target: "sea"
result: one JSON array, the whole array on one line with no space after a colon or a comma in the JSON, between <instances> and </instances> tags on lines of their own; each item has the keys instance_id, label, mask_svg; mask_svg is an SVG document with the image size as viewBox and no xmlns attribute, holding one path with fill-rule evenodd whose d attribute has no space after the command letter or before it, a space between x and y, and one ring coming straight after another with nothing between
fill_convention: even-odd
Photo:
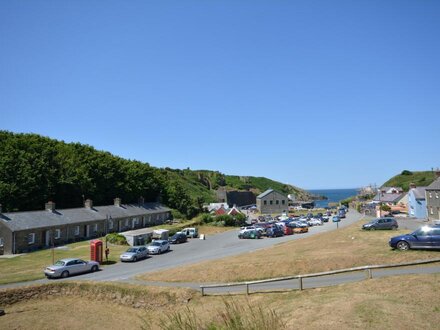
<instances>
[{"instance_id":1,"label":"sea","mask_svg":"<svg viewBox=\"0 0 440 330\"><path fill-rule=\"evenodd\" d=\"M329 199L325 200L319 200L315 201L315 207L318 208L323 208L328 206L328 203L336 203L349 197L356 196L358 192L358 188L350 188L346 189L327 189L311 190L307 190L314 195L325 196Z\"/></svg>"}]
</instances>

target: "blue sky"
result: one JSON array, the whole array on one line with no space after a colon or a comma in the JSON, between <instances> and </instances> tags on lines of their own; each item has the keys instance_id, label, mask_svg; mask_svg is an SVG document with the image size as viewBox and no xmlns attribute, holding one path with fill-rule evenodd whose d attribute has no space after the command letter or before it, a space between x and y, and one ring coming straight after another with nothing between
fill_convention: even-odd
<instances>
[{"instance_id":1,"label":"blue sky","mask_svg":"<svg viewBox=\"0 0 440 330\"><path fill-rule=\"evenodd\" d=\"M80 142L125 158L139 160L160 167L220 170L224 174L263 176L304 188L348 188L381 183L404 170L429 170L440 165L439 141L440 105L440 2L435 0L415 1L250 1L14 1L0 1L0 129L24 133L32 132L67 142Z\"/></svg>"}]
</instances>

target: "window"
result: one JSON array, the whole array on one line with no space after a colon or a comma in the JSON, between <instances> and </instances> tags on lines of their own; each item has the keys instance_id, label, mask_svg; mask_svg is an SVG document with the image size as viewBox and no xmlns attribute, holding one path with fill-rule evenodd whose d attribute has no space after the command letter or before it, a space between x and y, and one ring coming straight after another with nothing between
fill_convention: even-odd
<instances>
[{"instance_id":1,"label":"window","mask_svg":"<svg viewBox=\"0 0 440 330\"><path fill-rule=\"evenodd\" d=\"M271 199L270 201L270 205L273 205L273 201Z\"/></svg>"},{"instance_id":2,"label":"window","mask_svg":"<svg viewBox=\"0 0 440 330\"><path fill-rule=\"evenodd\" d=\"M96 233L98 230L98 225L96 222L93 227L93 231Z\"/></svg>"},{"instance_id":3,"label":"window","mask_svg":"<svg viewBox=\"0 0 440 330\"><path fill-rule=\"evenodd\" d=\"M79 236L80 230L80 226L76 226L74 231L74 235L77 236Z\"/></svg>"},{"instance_id":4,"label":"window","mask_svg":"<svg viewBox=\"0 0 440 330\"><path fill-rule=\"evenodd\" d=\"M0 246L3 246L4 245L4 241L2 237L0 237Z\"/></svg>"},{"instance_id":5,"label":"window","mask_svg":"<svg viewBox=\"0 0 440 330\"><path fill-rule=\"evenodd\" d=\"M276 200L276 205L279 205L279 200Z\"/></svg>"},{"instance_id":6,"label":"window","mask_svg":"<svg viewBox=\"0 0 440 330\"><path fill-rule=\"evenodd\" d=\"M113 228L114 224L112 219L110 219L108 225L108 227L111 231Z\"/></svg>"},{"instance_id":7,"label":"window","mask_svg":"<svg viewBox=\"0 0 440 330\"><path fill-rule=\"evenodd\" d=\"M54 234L54 239L60 239L61 235L61 230L59 229L55 229Z\"/></svg>"},{"instance_id":8,"label":"window","mask_svg":"<svg viewBox=\"0 0 440 330\"><path fill-rule=\"evenodd\" d=\"M434 208L430 207L430 214L433 215L433 209Z\"/></svg>"},{"instance_id":9,"label":"window","mask_svg":"<svg viewBox=\"0 0 440 330\"><path fill-rule=\"evenodd\" d=\"M129 221L127 218L125 221L125 227L128 227L129 225Z\"/></svg>"},{"instance_id":10,"label":"window","mask_svg":"<svg viewBox=\"0 0 440 330\"><path fill-rule=\"evenodd\" d=\"M282 202L282 205L285 205L285 200L280 201Z\"/></svg>"},{"instance_id":11,"label":"window","mask_svg":"<svg viewBox=\"0 0 440 330\"><path fill-rule=\"evenodd\" d=\"M435 192L435 196L437 200L439 197L439 193L437 192Z\"/></svg>"},{"instance_id":12,"label":"window","mask_svg":"<svg viewBox=\"0 0 440 330\"><path fill-rule=\"evenodd\" d=\"M28 234L28 244L34 244L35 242L35 233L32 233Z\"/></svg>"},{"instance_id":13,"label":"window","mask_svg":"<svg viewBox=\"0 0 440 330\"><path fill-rule=\"evenodd\" d=\"M432 198L432 192L429 192L429 198Z\"/></svg>"},{"instance_id":14,"label":"window","mask_svg":"<svg viewBox=\"0 0 440 330\"><path fill-rule=\"evenodd\" d=\"M263 203L265 205L267 205L267 201L265 199Z\"/></svg>"}]
</instances>

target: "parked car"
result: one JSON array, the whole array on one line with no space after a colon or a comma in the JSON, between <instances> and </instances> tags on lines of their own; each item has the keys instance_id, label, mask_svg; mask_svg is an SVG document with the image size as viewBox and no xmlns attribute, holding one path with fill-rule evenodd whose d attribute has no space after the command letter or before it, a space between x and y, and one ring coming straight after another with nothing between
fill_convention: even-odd
<instances>
[{"instance_id":1,"label":"parked car","mask_svg":"<svg viewBox=\"0 0 440 330\"><path fill-rule=\"evenodd\" d=\"M293 228L287 225L286 225L282 227L283 229L284 235L292 235L294 233Z\"/></svg>"},{"instance_id":2,"label":"parked car","mask_svg":"<svg viewBox=\"0 0 440 330\"><path fill-rule=\"evenodd\" d=\"M185 234L187 237L188 238L197 238L198 236L198 229L196 228L184 228L184 229L180 231Z\"/></svg>"},{"instance_id":3,"label":"parked car","mask_svg":"<svg viewBox=\"0 0 440 330\"><path fill-rule=\"evenodd\" d=\"M424 226L409 234L396 236L391 238L389 242L390 247L394 249L404 250L415 249L440 249L440 225L428 225Z\"/></svg>"},{"instance_id":4,"label":"parked car","mask_svg":"<svg viewBox=\"0 0 440 330\"><path fill-rule=\"evenodd\" d=\"M160 254L164 252L166 252L170 250L170 246L168 241L164 240L155 240L147 247L149 255L150 254Z\"/></svg>"},{"instance_id":5,"label":"parked car","mask_svg":"<svg viewBox=\"0 0 440 330\"><path fill-rule=\"evenodd\" d=\"M274 225L266 229L266 236L269 237L279 237L284 235L284 233L282 229L276 225Z\"/></svg>"},{"instance_id":6,"label":"parked car","mask_svg":"<svg viewBox=\"0 0 440 330\"><path fill-rule=\"evenodd\" d=\"M187 242L187 238L186 234L181 232L176 232L169 240L169 242L172 244L178 244Z\"/></svg>"},{"instance_id":7,"label":"parked car","mask_svg":"<svg viewBox=\"0 0 440 330\"><path fill-rule=\"evenodd\" d=\"M293 221L286 225L286 227L292 228L294 234L295 233L303 233L308 232L308 225L298 221Z\"/></svg>"},{"instance_id":8,"label":"parked car","mask_svg":"<svg viewBox=\"0 0 440 330\"><path fill-rule=\"evenodd\" d=\"M55 278L59 277L64 278L77 274L89 272L94 272L99 270L99 263L95 261L85 261L81 259L75 258L69 258L67 259L63 259L59 260L52 265L45 268L44 273L47 278Z\"/></svg>"},{"instance_id":9,"label":"parked car","mask_svg":"<svg viewBox=\"0 0 440 330\"><path fill-rule=\"evenodd\" d=\"M146 247L144 246L136 246L129 248L127 251L120 255L120 261L122 262L129 261L136 262L137 260L144 259L148 257L148 251Z\"/></svg>"},{"instance_id":10,"label":"parked car","mask_svg":"<svg viewBox=\"0 0 440 330\"><path fill-rule=\"evenodd\" d=\"M238 237L240 239L257 239L261 238L261 231L260 231L256 229L252 229L248 230L243 230L239 232Z\"/></svg>"},{"instance_id":11,"label":"parked car","mask_svg":"<svg viewBox=\"0 0 440 330\"><path fill-rule=\"evenodd\" d=\"M398 228L398 224L396 220L394 218L384 217L382 218L378 218L371 221L367 223L362 226L362 229L367 230L388 229L395 230Z\"/></svg>"},{"instance_id":12,"label":"parked car","mask_svg":"<svg viewBox=\"0 0 440 330\"><path fill-rule=\"evenodd\" d=\"M340 222L341 221L340 217L335 215L335 216L332 217L332 221L335 222Z\"/></svg>"}]
</instances>

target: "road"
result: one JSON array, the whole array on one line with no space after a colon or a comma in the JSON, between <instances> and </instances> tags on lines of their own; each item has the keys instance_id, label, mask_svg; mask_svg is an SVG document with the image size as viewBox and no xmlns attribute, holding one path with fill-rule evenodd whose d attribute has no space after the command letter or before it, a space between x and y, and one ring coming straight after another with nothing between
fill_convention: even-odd
<instances>
[{"instance_id":1,"label":"road","mask_svg":"<svg viewBox=\"0 0 440 330\"><path fill-rule=\"evenodd\" d=\"M134 263L119 263L107 266L98 272L71 277L70 280L84 280L114 282L125 282L150 285L182 286L199 288L199 284L195 283L180 283L176 284L142 282L134 279L135 275L171 268L193 264L209 260L212 260L254 251L272 246L281 243L306 238L316 234L336 230L347 226L358 221L363 216L353 210L347 213L347 217L338 224L330 222L326 223L322 226L311 227L308 233L287 236L276 238L267 238L256 240L241 240L237 238L238 229L206 237L206 240L192 239L186 243L171 246L171 251L160 255L156 255L144 260ZM15 287L19 286L40 283L48 283L53 280L42 279L36 281L3 285L0 288ZM409 231L420 226L420 223L406 220L401 220L399 223L400 227L409 229ZM321 277L321 282L313 284L313 280L310 278L310 285L325 286L324 279ZM330 279L330 281L340 281L337 279ZM61 279L58 281L64 281L70 279ZM287 283L291 286L296 284ZM344 280L344 277L338 276Z\"/></svg>"}]
</instances>

